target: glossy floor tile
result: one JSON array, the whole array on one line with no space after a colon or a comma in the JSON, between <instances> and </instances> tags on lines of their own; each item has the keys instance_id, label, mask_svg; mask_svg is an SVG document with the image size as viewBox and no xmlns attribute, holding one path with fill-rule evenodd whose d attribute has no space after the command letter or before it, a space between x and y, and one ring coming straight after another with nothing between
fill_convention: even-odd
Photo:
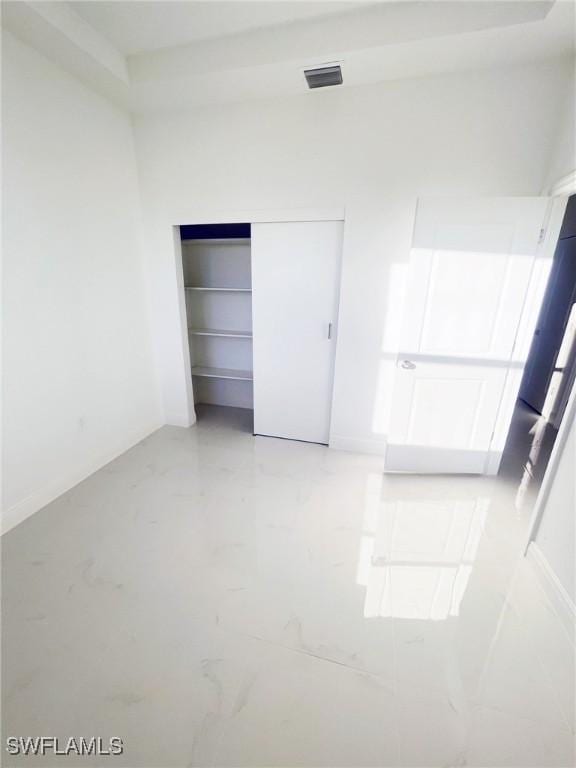
<instances>
[{"instance_id":1,"label":"glossy floor tile","mask_svg":"<svg viewBox=\"0 0 576 768\"><path fill-rule=\"evenodd\" d=\"M574 702L574 644L551 607L520 547L539 480L528 460L535 438L536 417L520 408L501 478L384 476L379 458L332 451L322 446L251 436L250 412L205 407L194 429L163 428L6 535L3 540L3 736L119 736L126 747L121 757L14 758L5 765L105 765L165 768L195 766L541 766L573 766Z\"/></svg>"}]
</instances>

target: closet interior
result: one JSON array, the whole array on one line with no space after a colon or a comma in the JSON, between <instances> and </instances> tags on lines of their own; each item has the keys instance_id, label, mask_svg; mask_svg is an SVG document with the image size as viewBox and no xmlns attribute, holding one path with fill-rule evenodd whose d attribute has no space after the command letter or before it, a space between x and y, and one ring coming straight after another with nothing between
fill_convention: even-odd
<instances>
[{"instance_id":1,"label":"closet interior","mask_svg":"<svg viewBox=\"0 0 576 768\"><path fill-rule=\"evenodd\" d=\"M253 409L252 316L251 254L250 224L180 226L188 334L195 404L211 404Z\"/></svg>"}]
</instances>

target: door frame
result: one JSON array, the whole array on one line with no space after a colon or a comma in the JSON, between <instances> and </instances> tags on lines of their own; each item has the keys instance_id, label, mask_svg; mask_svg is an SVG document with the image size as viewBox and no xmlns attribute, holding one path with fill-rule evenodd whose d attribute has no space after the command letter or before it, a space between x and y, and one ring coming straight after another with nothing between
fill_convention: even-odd
<instances>
[{"instance_id":1,"label":"door frame","mask_svg":"<svg viewBox=\"0 0 576 768\"><path fill-rule=\"evenodd\" d=\"M345 228L345 207L340 208L304 208L228 210L224 209L196 209L185 215L179 216L177 221L171 223L171 232L173 243L173 256L175 264L176 281L173 287L179 319L179 344L181 348L184 364L184 379L186 422L191 427L196 421L193 385L190 360L181 244L179 227L187 225L201 225L214 224L299 222L314 221L342 221ZM342 270L342 260L341 260L338 286L339 296L338 304L340 309ZM335 370L334 370L331 398L333 398ZM336 341L335 358L339 339L337 333Z\"/></svg>"},{"instance_id":2,"label":"door frame","mask_svg":"<svg viewBox=\"0 0 576 768\"><path fill-rule=\"evenodd\" d=\"M532 541L535 540L552 487L568 437L572 423L576 418L576 383L574 381L570 395L550 457L539 491L529 524L523 550L525 556Z\"/></svg>"},{"instance_id":3,"label":"door frame","mask_svg":"<svg viewBox=\"0 0 576 768\"><path fill-rule=\"evenodd\" d=\"M576 419L576 379L572 385L566 408L560 424L558 432L538 494L528 527L523 550L524 556L527 555L531 542L535 540L544 512L567 440L572 421ZM576 194L576 169L564 176L551 186L548 194L557 199L564 200L564 207L569 196Z\"/></svg>"}]
</instances>

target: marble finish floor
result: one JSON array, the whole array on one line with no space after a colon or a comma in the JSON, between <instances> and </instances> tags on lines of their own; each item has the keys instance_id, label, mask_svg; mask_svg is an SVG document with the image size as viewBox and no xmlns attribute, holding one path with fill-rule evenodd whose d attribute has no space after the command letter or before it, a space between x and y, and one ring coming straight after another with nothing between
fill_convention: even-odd
<instances>
[{"instance_id":1,"label":"marble finish floor","mask_svg":"<svg viewBox=\"0 0 576 768\"><path fill-rule=\"evenodd\" d=\"M332 451L322 446L251 436L248 412L205 407L194 429L161 429L3 537L3 735L123 738L125 750L121 757L5 758L5 765L95 765L163 768L197 766L474 766L523 767L572 766L574 761L574 642L555 615L529 563L520 556L533 491L520 492L525 462L509 466L500 478L383 476L379 458Z\"/></svg>"}]
</instances>

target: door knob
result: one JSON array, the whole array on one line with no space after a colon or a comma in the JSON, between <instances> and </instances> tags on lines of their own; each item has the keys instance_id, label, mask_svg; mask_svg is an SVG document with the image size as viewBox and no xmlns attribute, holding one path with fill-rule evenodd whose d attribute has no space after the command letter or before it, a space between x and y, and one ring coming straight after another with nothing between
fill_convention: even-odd
<instances>
[{"instance_id":1,"label":"door knob","mask_svg":"<svg viewBox=\"0 0 576 768\"><path fill-rule=\"evenodd\" d=\"M401 367L406 370L413 370L417 367L414 363L409 360L403 360L401 364Z\"/></svg>"}]
</instances>

